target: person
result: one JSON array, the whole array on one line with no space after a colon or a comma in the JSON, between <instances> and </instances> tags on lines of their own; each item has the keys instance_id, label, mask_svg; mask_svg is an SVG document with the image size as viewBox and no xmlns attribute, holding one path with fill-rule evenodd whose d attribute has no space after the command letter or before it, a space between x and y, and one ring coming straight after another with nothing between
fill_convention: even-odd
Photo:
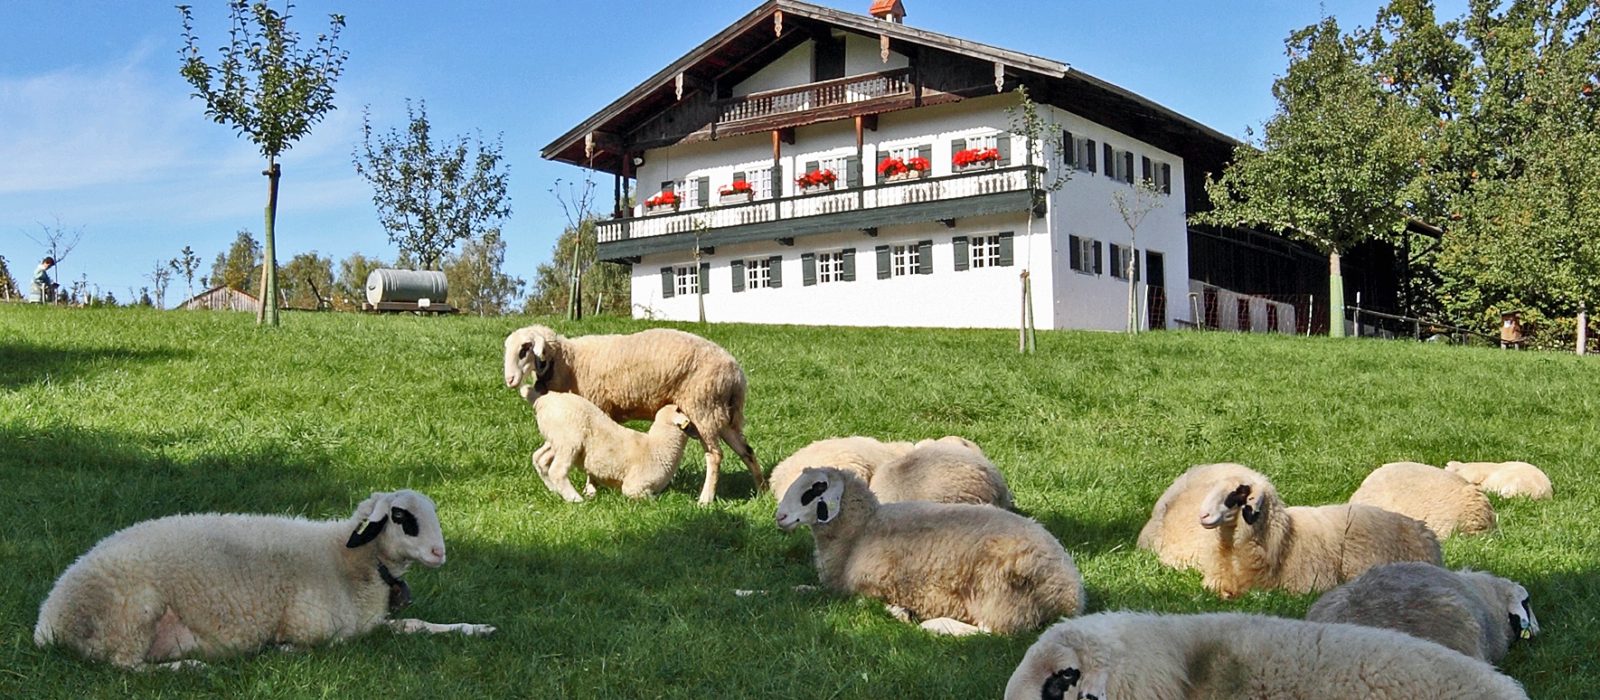
<instances>
[{"instance_id":1,"label":"person","mask_svg":"<svg viewBox=\"0 0 1600 700\"><path fill-rule=\"evenodd\" d=\"M46 256L36 269L33 280L33 296L41 303L54 302L58 284L53 282L48 272L57 263L52 256Z\"/></svg>"}]
</instances>

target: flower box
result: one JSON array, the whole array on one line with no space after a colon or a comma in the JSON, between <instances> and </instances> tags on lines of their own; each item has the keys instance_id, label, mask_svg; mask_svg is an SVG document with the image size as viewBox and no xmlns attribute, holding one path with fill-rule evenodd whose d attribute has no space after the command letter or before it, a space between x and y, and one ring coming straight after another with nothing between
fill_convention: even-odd
<instances>
[{"instance_id":1,"label":"flower box","mask_svg":"<svg viewBox=\"0 0 1600 700\"><path fill-rule=\"evenodd\" d=\"M810 193L831 190L837 181L837 175L830 169L823 169L806 173L796 179L796 184L803 193Z\"/></svg>"},{"instance_id":2,"label":"flower box","mask_svg":"<svg viewBox=\"0 0 1600 700\"><path fill-rule=\"evenodd\" d=\"M721 204L742 204L751 202L754 194L748 190L743 192L723 193L718 197Z\"/></svg>"},{"instance_id":3,"label":"flower box","mask_svg":"<svg viewBox=\"0 0 1600 700\"><path fill-rule=\"evenodd\" d=\"M888 157L878 163L877 172L881 180L892 182L902 180L919 178L928 173L931 167L927 159L920 157L915 157L905 160L895 157Z\"/></svg>"},{"instance_id":4,"label":"flower box","mask_svg":"<svg viewBox=\"0 0 1600 700\"><path fill-rule=\"evenodd\" d=\"M952 158L953 168L958 172L978 169L993 168L998 165L1000 156L997 148L971 148L955 152Z\"/></svg>"},{"instance_id":5,"label":"flower box","mask_svg":"<svg viewBox=\"0 0 1600 700\"><path fill-rule=\"evenodd\" d=\"M680 200L673 191L663 191L647 199L645 203L646 213L650 214L677 211Z\"/></svg>"}]
</instances>

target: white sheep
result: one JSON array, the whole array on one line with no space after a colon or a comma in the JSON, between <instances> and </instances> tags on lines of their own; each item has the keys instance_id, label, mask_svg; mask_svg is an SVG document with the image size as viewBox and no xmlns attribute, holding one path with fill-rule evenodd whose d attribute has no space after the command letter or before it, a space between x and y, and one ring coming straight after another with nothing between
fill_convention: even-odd
<instances>
[{"instance_id":1,"label":"white sheep","mask_svg":"<svg viewBox=\"0 0 1600 700\"><path fill-rule=\"evenodd\" d=\"M1552 498L1554 486L1548 476L1537 467L1526 462L1515 461L1505 462L1469 462L1449 461L1445 469L1462 477L1485 492L1491 492L1507 498L1521 496L1536 500Z\"/></svg>"},{"instance_id":2,"label":"white sheep","mask_svg":"<svg viewBox=\"0 0 1600 700\"><path fill-rule=\"evenodd\" d=\"M202 514L169 516L139 523L107 536L65 570L42 605L34 634L36 645L65 644L87 657L134 669L165 661L170 668L186 665L178 659L213 658L256 651L271 645L307 645L353 637L385 624L397 632L490 634L493 626L476 624L435 624L413 619L388 620L387 616L410 602L409 589L401 579L413 561L432 568L445 564L446 549L433 502L420 492L405 490L375 493L361 503L350 518L331 522L268 515Z\"/></svg>"},{"instance_id":3,"label":"white sheep","mask_svg":"<svg viewBox=\"0 0 1600 700\"><path fill-rule=\"evenodd\" d=\"M1486 663L1425 640L1384 629L1237 613L1170 615L1108 611L1053 625L1031 646L1009 680L1004 697L1008 700L1059 700L1065 698L1108 700L1185 700L1191 698L1249 698L1253 700L1346 700L1353 697L1380 700L1527 699L1520 685Z\"/></svg>"},{"instance_id":4,"label":"white sheep","mask_svg":"<svg viewBox=\"0 0 1600 700\"><path fill-rule=\"evenodd\" d=\"M775 521L785 532L803 524L810 527L815 541L815 562L822 585L837 591L864 595L884 601L891 612L903 620L922 619L921 627L940 634L1012 633L1037 627L1060 616L1081 614L1085 599L1082 581L1072 559L1057 540L1037 522L1011 512L986 506L916 502L880 504L865 482L850 472L829 468L804 469L777 506Z\"/></svg>"},{"instance_id":5,"label":"white sheep","mask_svg":"<svg viewBox=\"0 0 1600 700\"><path fill-rule=\"evenodd\" d=\"M1200 503L1198 526L1211 531L1212 549L1194 564L1202 571L1205 586L1225 598L1237 597L1252 588L1281 588L1298 593L1326 590L1356 576L1375 565L1395 561L1442 562L1437 538L1424 524L1406 516L1370 506L1345 504L1314 507L1286 507L1272 484L1261 474L1250 472L1212 486Z\"/></svg>"},{"instance_id":6,"label":"white sheep","mask_svg":"<svg viewBox=\"0 0 1600 700\"><path fill-rule=\"evenodd\" d=\"M1226 483L1238 484L1240 479L1254 478L1260 474L1241 465L1230 463L1195 465L1176 478L1154 504L1150 518L1138 534L1137 547L1156 553L1164 565L1179 569L1190 568L1217 548L1216 537L1198 526L1202 502L1215 486Z\"/></svg>"},{"instance_id":7,"label":"white sheep","mask_svg":"<svg viewBox=\"0 0 1600 700\"><path fill-rule=\"evenodd\" d=\"M1495 528L1496 517L1493 507L1483 493L1458 475L1430 465L1416 462L1396 462L1383 465L1369 474L1348 501L1353 504L1365 504L1405 515L1423 522L1441 539L1456 533L1471 534L1486 532Z\"/></svg>"},{"instance_id":8,"label":"white sheep","mask_svg":"<svg viewBox=\"0 0 1600 700\"><path fill-rule=\"evenodd\" d=\"M898 458L881 465L871 476L868 485L882 503L914 501L985 504L1007 509L1012 508L1012 497L1005 478L976 444L955 435L944 438L919 442L915 448Z\"/></svg>"},{"instance_id":9,"label":"white sheep","mask_svg":"<svg viewBox=\"0 0 1600 700\"><path fill-rule=\"evenodd\" d=\"M1320 622L1339 622L1391 629L1438 643L1494 665L1504 657L1514 639L1528 639L1540 631L1531 607L1527 590L1518 583L1486 573L1467 570L1453 571L1421 562L1401 562L1374 567L1357 578L1323 595L1309 610L1305 619Z\"/></svg>"},{"instance_id":10,"label":"white sheep","mask_svg":"<svg viewBox=\"0 0 1600 700\"><path fill-rule=\"evenodd\" d=\"M825 439L813 442L797 451L773 467L770 474L770 483L774 498L781 499L800 472L807 467L833 467L852 472L865 481L870 481L873 473L878 467L909 452L914 446L909 442L884 442L871 437L851 436Z\"/></svg>"},{"instance_id":11,"label":"white sheep","mask_svg":"<svg viewBox=\"0 0 1600 700\"><path fill-rule=\"evenodd\" d=\"M568 479L568 471L575 466L581 466L586 475L585 496L595 495L595 483L620 490L628 498L652 497L665 489L677 472L686 442L695 432L686 414L674 403L659 409L648 432L641 433L615 423L590 401L575 394L556 392L535 396L530 387L522 386L523 398L530 398L535 410L537 423L545 441L531 456L534 468L549 489L569 502L583 501Z\"/></svg>"},{"instance_id":12,"label":"white sheep","mask_svg":"<svg viewBox=\"0 0 1600 700\"><path fill-rule=\"evenodd\" d=\"M511 332L504 342L504 382L511 389L531 380L537 392L572 392L587 398L615 421L651 419L664 406L675 402L698 428L706 451L706 474L698 502L708 505L715 497L722 456L719 440L725 441L746 464L758 491L766 487L762 470L743 433L747 380L737 361L725 349L699 336L673 329L651 329L628 335L596 335L573 338L561 337L545 326L533 325Z\"/></svg>"}]
</instances>

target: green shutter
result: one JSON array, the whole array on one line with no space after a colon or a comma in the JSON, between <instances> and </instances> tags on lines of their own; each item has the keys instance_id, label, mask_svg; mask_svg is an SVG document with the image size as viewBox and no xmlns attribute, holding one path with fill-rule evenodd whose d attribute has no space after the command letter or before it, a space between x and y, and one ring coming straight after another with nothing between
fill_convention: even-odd
<instances>
[{"instance_id":1,"label":"green shutter","mask_svg":"<svg viewBox=\"0 0 1600 700\"><path fill-rule=\"evenodd\" d=\"M1001 133L996 136L996 149L999 155L997 166L1002 167L1008 166L1011 161L1011 136L1007 133Z\"/></svg>"},{"instance_id":2,"label":"green shutter","mask_svg":"<svg viewBox=\"0 0 1600 700\"><path fill-rule=\"evenodd\" d=\"M819 169L819 161L808 161L804 163L804 168L801 174L802 175L818 171Z\"/></svg>"},{"instance_id":3,"label":"green shutter","mask_svg":"<svg viewBox=\"0 0 1600 700\"><path fill-rule=\"evenodd\" d=\"M769 266L769 283L771 288L781 288L782 284L782 255L772 256L768 258Z\"/></svg>"},{"instance_id":4,"label":"green shutter","mask_svg":"<svg viewBox=\"0 0 1600 700\"><path fill-rule=\"evenodd\" d=\"M775 163L772 169L771 192L773 199L782 198L786 185L783 174L783 169L781 165Z\"/></svg>"},{"instance_id":5,"label":"green shutter","mask_svg":"<svg viewBox=\"0 0 1600 700\"><path fill-rule=\"evenodd\" d=\"M841 256L842 268L841 273L842 281L855 281L855 249L851 248L847 248L842 251Z\"/></svg>"},{"instance_id":6,"label":"green shutter","mask_svg":"<svg viewBox=\"0 0 1600 700\"><path fill-rule=\"evenodd\" d=\"M931 144L919 146L917 150L917 156L927 160L931 170L932 164L932 154L933 148ZM925 172L924 176L931 176L932 172Z\"/></svg>"},{"instance_id":7,"label":"green shutter","mask_svg":"<svg viewBox=\"0 0 1600 700\"><path fill-rule=\"evenodd\" d=\"M1069 268L1075 270L1081 271L1083 268L1081 250L1081 240L1078 236L1069 235Z\"/></svg>"},{"instance_id":8,"label":"green shutter","mask_svg":"<svg viewBox=\"0 0 1600 700\"><path fill-rule=\"evenodd\" d=\"M954 252L954 271L966 271L969 267L969 239L965 236L956 236L952 240Z\"/></svg>"},{"instance_id":9,"label":"green shutter","mask_svg":"<svg viewBox=\"0 0 1600 700\"><path fill-rule=\"evenodd\" d=\"M846 172L844 175L845 187L850 188L860 188L862 185L862 178L861 159L856 156L850 156L845 159L845 168Z\"/></svg>"},{"instance_id":10,"label":"green shutter","mask_svg":"<svg viewBox=\"0 0 1600 700\"><path fill-rule=\"evenodd\" d=\"M732 292L737 293L744 291L745 285L745 264L743 260L737 259L730 262L732 278Z\"/></svg>"},{"instance_id":11,"label":"green shutter","mask_svg":"<svg viewBox=\"0 0 1600 700\"><path fill-rule=\"evenodd\" d=\"M710 184L709 177L696 178L696 187L699 205L703 207L707 206L711 203L710 194Z\"/></svg>"},{"instance_id":12,"label":"green shutter","mask_svg":"<svg viewBox=\"0 0 1600 700\"><path fill-rule=\"evenodd\" d=\"M1131 184L1134 182L1134 157L1131 151L1123 151L1124 161L1124 182Z\"/></svg>"},{"instance_id":13,"label":"green shutter","mask_svg":"<svg viewBox=\"0 0 1600 700\"><path fill-rule=\"evenodd\" d=\"M1001 232L998 236L999 249L998 254L998 266L1005 267L1013 266L1013 232Z\"/></svg>"},{"instance_id":14,"label":"green shutter","mask_svg":"<svg viewBox=\"0 0 1600 700\"><path fill-rule=\"evenodd\" d=\"M963 138L959 138L957 139L953 139L951 143L951 153L953 158L955 153L967 149L967 141Z\"/></svg>"},{"instance_id":15,"label":"green shutter","mask_svg":"<svg viewBox=\"0 0 1600 700\"><path fill-rule=\"evenodd\" d=\"M1101 241L1093 240L1094 254L1094 274L1098 275L1103 274L1103 247Z\"/></svg>"},{"instance_id":16,"label":"green shutter","mask_svg":"<svg viewBox=\"0 0 1600 700\"><path fill-rule=\"evenodd\" d=\"M925 240L917 243L918 255L919 260L917 274L922 275L927 275L932 274L933 270L932 257L932 240Z\"/></svg>"},{"instance_id":17,"label":"green shutter","mask_svg":"<svg viewBox=\"0 0 1600 700\"><path fill-rule=\"evenodd\" d=\"M1160 167L1162 174L1162 189L1165 194L1171 194L1171 166L1167 163L1162 163Z\"/></svg>"},{"instance_id":18,"label":"green shutter","mask_svg":"<svg viewBox=\"0 0 1600 700\"><path fill-rule=\"evenodd\" d=\"M1096 143L1093 139L1087 139L1085 148L1086 160L1086 170L1093 175L1097 169L1096 156L1097 158Z\"/></svg>"},{"instance_id":19,"label":"green shutter","mask_svg":"<svg viewBox=\"0 0 1600 700\"><path fill-rule=\"evenodd\" d=\"M890 246L886 245L880 245L875 247L877 262L877 275L878 279L888 279L891 275L891 269Z\"/></svg>"},{"instance_id":20,"label":"green shutter","mask_svg":"<svg viewBox=\"0 0 1600 700\"><path fill-rule=\"evenodd\" d=\"M801 255L802 261L802 280L803 286L813 286L817 284L816 263L814 253L805 253Z\"/></svg>"},{"instance_id":21,"label":"green shutter","mask_svg":"<svg viewBox=\"0 0 1600 700\"><path fill-rule=\"evenodd\" d=\"M744 181L747 180L747 176L745 172L741 171L735 171L732 176L732 182Z\"/></svg>"},{"instance_id":22,"label":"green shutter","mask_svg":"<svg viewBox=\"0 0 1600 700\"><path fill-rule=\"evenodd\" d=\"M1147 183L1154 185L1154 175L1151 158L1147 157L1141 157L1142 173L1142 180Z\"/></svg>"},{"instance_id":23,"label":"green shutter","mask_svg":"<svg viewBox=\"0 0 1600 700\"><path fill-rule=\"evenodd\" d=\"M697 282L699 291L702 295L710 292L709 278L710 262L701 262L700 265L698 278Z\"/></svg>"},{"instance_id":24,"label":"green shutter","mask_svg":"<svg viewBox=\"0 0 1600 700\"><path fill-rule=\"evenodd\" d=\"M1073 136L1070 131L1062 130L1062 139L1060 144L1062 163L1069 167L1076 166L1076 157L1075 142Z\"/></svg>"},{"instance_id":25,"label":"green shutter","mask_svg":"<svg viewBox=\"0 0 1600 700\"><path fill-rule=\"evenodd\" d=\"M664 267L660 269L662 281L662 292L663 298L672 298L675 292L674 277L674 271L672 267Z\"/></svg>"}]
</instances>

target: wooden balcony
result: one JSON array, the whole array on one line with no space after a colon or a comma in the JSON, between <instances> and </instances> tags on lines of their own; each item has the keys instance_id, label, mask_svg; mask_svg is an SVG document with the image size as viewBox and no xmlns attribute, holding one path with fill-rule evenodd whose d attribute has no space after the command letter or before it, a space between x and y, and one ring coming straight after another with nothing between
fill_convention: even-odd
<instances>
[{"instance_id":1,"label":"wooden balcony","mask_svg":"<svg viewBox=\"0 0 1600 700\"><path fill-rule=\"evenodd\" d=\"M866 102L897 98L911 99L915 95L909 69L900 69L808 84L803 86L755 93L741 97L716 101L717 115L715 125L719 132L742 123L780 121L789 116L809 112L847 111Z\"/></svg>"},{"instance_id":2,"label":"wooden balcony","mask_svg":"<svg viewBox=\"0 0 1600 700\"><path fill-rule=\"evenodd\" d=\"M1036 166L1016 166L1005 168L970 171L947 176L912 179L763 200L728 206L712 206L603 222L598 226L598 255L605 260L626 260L646 254L691 249L698 229L701 246L773 239L792 239L799 236L853 230L875 230L881 226L952 220L987 214L1028 211L1034 208L1040 193L1029 188L1031 170L1038 181L1044 170Z\"/></svg>"}]
</instances>

